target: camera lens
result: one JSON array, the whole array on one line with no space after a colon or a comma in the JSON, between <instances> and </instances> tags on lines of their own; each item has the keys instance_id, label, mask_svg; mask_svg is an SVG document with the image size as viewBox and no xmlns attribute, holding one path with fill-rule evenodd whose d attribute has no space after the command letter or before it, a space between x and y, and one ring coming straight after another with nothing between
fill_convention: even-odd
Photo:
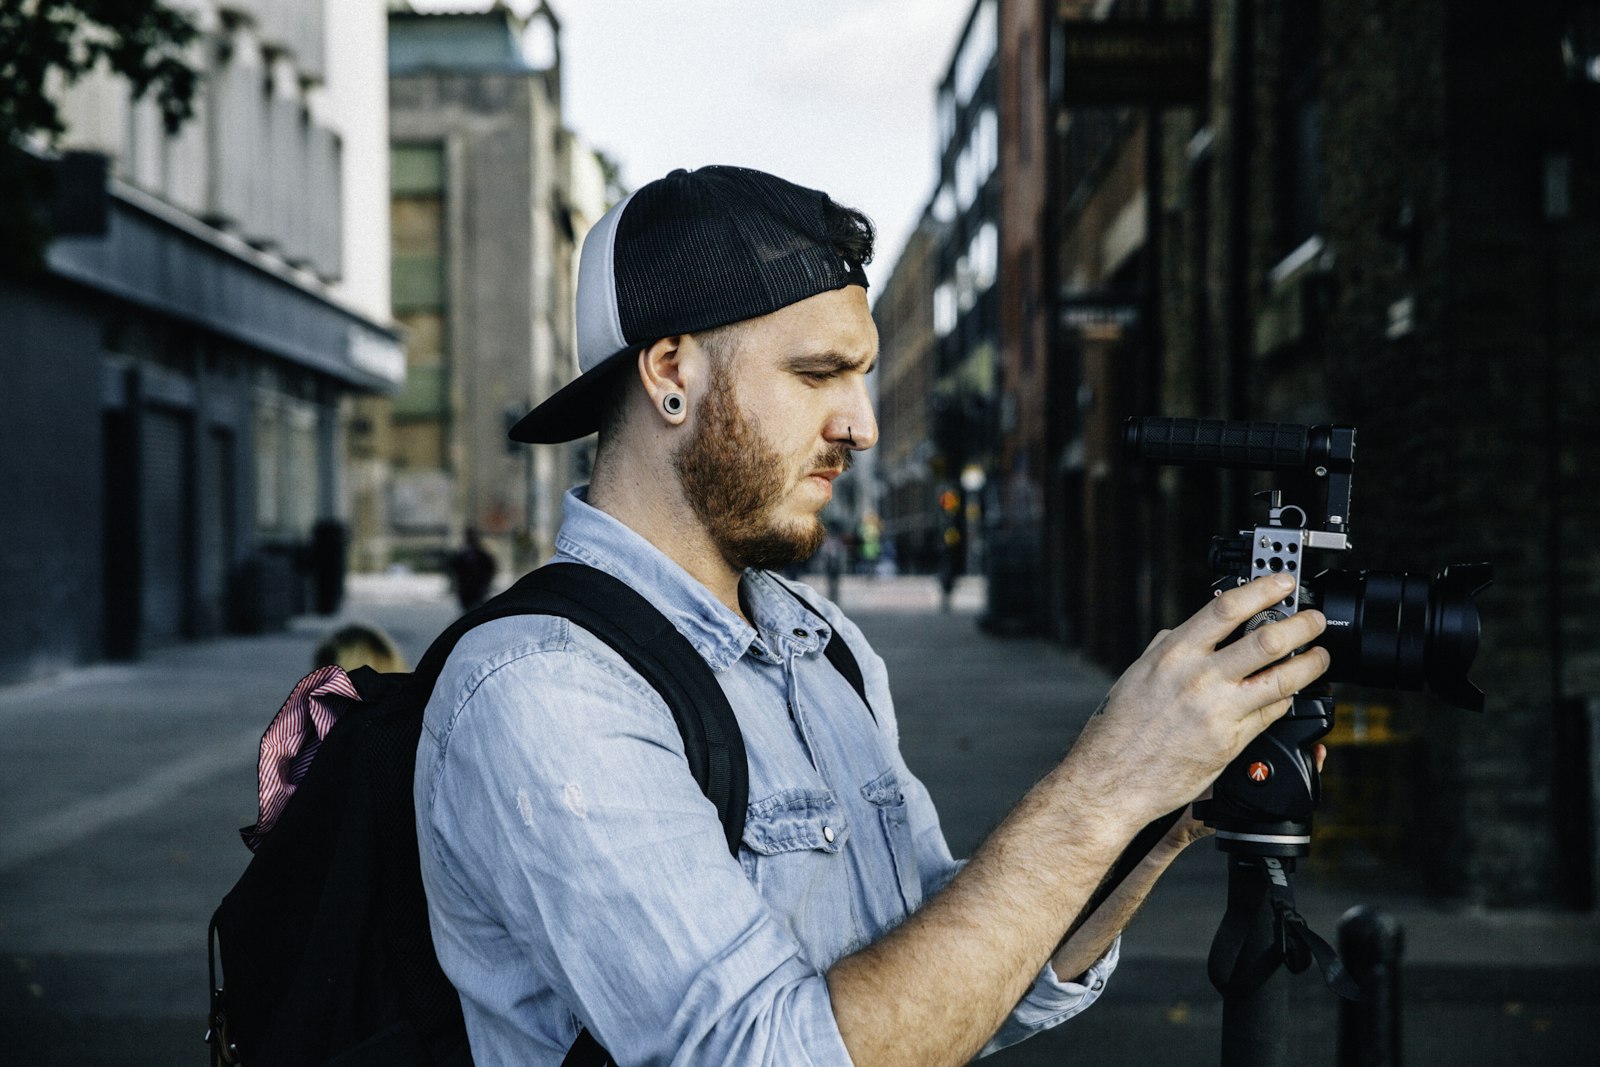
<instances>
[{"instance_id":1,"label":"camera lens","mask_svg":"<svg viewBox=\"0 0 1600 1067\"><path fill-rule=\"evenodd\" d=\"M1493 580L1491 564L1453 564L1434 575L1328 569L1305 584L1326 618L1329 626L1318 643L1330 652L1329 680L1386 688L1426 690L1445 702L1470 710L1483 711L1484 694L1466 678L1479 643L1479 616L1473 597Z\"/></svg>"}]
</instances>

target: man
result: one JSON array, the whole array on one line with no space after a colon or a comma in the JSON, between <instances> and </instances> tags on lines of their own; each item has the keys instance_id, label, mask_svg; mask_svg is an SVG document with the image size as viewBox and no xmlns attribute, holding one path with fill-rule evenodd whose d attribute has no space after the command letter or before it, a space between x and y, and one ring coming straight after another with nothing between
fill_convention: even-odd
<instances>
[{"instance_id":1,"label":"man","mask_svg":"<svg viewBox=\"0 0 1600 1067\"><path fill-rule=\"evenodd\" d=\"M468 526L464 534L464 546L451 556L449 563L459 604L464 612L469 611L483 603L487 597L497 569L496 561L483 545L476 528Z\"/></svg>"},{"instance_id":2,"label":"man","mask_svg":"<svg viewBox=\"0 0 1600 1067\"><path fill-rule=\"evenodd\" d=\"M416 777L419 842L438 957L460 992L478 1064L558 1064L583 1025L623 1064L954 1064L1057 1023L1091 1004L1117 962L1117 934L1160 872L1200 829L1183 820L1071 937L1064 936L1110 866L1141 826L1199 797L1228 761L1327 665L1321 649L1276 662L1320 633L1322 617L1307 611L1216 650L1238 625L1285 594L1266 580L1225 594L1178 629L1161 635L1118 682L1068 757L1036 786L964 867L952 860L927 793L901 759L886 672L860 632L826 600L810 611L770 570L814 552L827 533L818 516L852 455L877 439L865 381L877 354L861 265L871 256L871 224L821 194L755 171L719 167L677 172L644 187L605 216L583 245L579 289L580 376L512 430L519 441L558 441L601 432L591 486L570 493L556 555L617 574L657 605L716 672L744 732L750 775L748 820L739 857L730 857L716 814L687 773L680 739L662 700L604 644L562 620L521 618L483 625L457 645L428 706ZM845 640L862 664L870 710L821 653L828 639Z\"/></svg>"}]
</instances>

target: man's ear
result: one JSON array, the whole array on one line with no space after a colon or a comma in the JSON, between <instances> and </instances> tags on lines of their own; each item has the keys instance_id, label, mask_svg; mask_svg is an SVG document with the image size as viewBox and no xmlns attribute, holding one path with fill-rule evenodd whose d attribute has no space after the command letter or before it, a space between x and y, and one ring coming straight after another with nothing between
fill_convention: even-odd
<instances>
[{"instance_id":1,"label":"man's ear","mask_svg":"<svg viewBox=\"0 0 1600 1067\"><path fill-rule=\"evenodd\" d=\"M641 381L654 400L662 389L673 388L682 391L684 384L682 379L681 354L684 348L682 334L659 339L639 352L638 365Z\"/></svg>"},{"instance_id":2,"label":"man's ear","mask_svg":"<svg viewBox=\"0 0 1600 1067\"><path fill-rule=\"evenodd\" d=\"M659 339L641 351L638 360L638 372L646 393L658 415L672 425L679 425L686 419L688 386L683 357L686 353L683 334Z\"/></svg>"}]
</instances>

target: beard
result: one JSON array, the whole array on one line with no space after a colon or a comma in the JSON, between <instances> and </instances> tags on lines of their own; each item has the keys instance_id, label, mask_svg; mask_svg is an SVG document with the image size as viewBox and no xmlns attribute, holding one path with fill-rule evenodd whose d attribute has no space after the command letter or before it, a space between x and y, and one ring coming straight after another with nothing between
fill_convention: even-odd
<instances>
[{"instance_id":1,"label":"beard","mask_svg":"<svg viewBox=\"0 0 1600 1067\"><path fill-rule=\"evenodd\" d=\"M673 465L687 500L724 558L735 568L777 569L806 560L816 552L827 536L825 524L815 515L782 525L773 514L790 489L782 457L737 407L729 374L718 369L696 413L696 427L691 437L673 456ZM831 446L816 454L804 471L849 469L853 454L845 446Z\"/></svg>"}]
</instances>

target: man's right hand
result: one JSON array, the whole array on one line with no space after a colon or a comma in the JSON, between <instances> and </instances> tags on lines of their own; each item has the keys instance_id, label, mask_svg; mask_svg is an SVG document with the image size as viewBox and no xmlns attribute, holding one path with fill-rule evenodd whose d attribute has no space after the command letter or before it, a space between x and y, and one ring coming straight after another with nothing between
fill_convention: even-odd
<instances>
[{"instance_id":1,"label":"man's right hand","mask_svg":"<svg viewBox=\"0 0 1600 1067\"><path fill-rule=\"evenodd\" d=\"M1279 602L1293 587L1283 576L1271 576L1225 592L1177 628L1159 633L1140 657L1116 682L1100 711L1091 718L1068 759L1082 784L1097 783L1136 826L1175 810L1202 793L1253 737L1288 710L1292 696L1326 672L1330 655L1318 647L1288 656L1323 633L1326 621L1319 611L1303 610L1285 620L1260 627L1222 648L1216 647L1253 616Z\"/></svg>"},{"instance_id":2,"label":"man's right hand","mask_svg":"<svg viewBox=\"0 0 1600 1067\"><path fill-rule=\"evenodd\" d=\"M1174 630L1161 633L1119 680L1066 759L1035 785L946 888L882 939L835 963L827 973L834 1014L852 1061L865 1067L906 1067L965 1063L980 1050L1021 998L1118 855L1140 827L1199 796L1257 733L1285 711L1293 694L1325 672L1329 656L1319 648L1283 659L1322 632L1325 619L1311 610L1259 629L1223 648L1216 647L1250 618L1285 597L1290 587L1270 577L1227 592ZM1075 973L1104 949L1171 858L1146 862L1078 932L1084 946L1068 943L1056 974Z\"/></svg>"}]
</instances>

